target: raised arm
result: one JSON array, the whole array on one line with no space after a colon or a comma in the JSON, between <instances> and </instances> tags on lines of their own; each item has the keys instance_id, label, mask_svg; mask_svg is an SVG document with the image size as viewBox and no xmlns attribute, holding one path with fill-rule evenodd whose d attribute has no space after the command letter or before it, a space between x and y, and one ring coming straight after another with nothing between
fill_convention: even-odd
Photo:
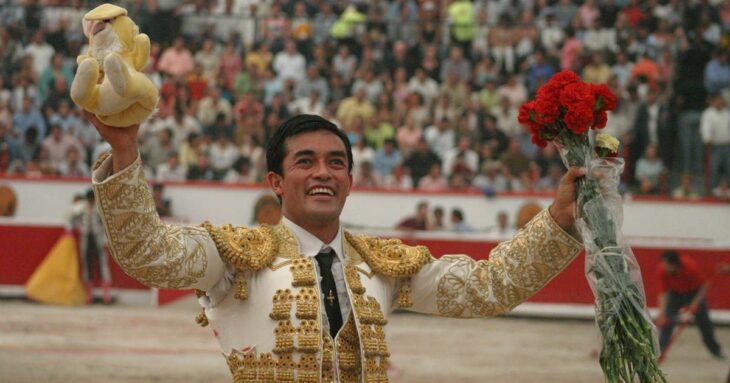
<instances>
[{"instance_id":1,"label":"raised arm","mask_svg":"<svg viewBox=\"0 0 730 383\"><path fill-rule=\"evenodd\" d=\"M92 115L86 114L87 118L95 125L102 135L112 146L111 156L102 157L93 169L93 185L99 210L103 220L111 254L125 272L145 285L164 288L193 288L207 291L223 276L225 268L214 243L207 231L200 227L188 227L165 224L159 219L137 150L136 135L138 127L116 128L105 126Z\"/></svg>"}]
</instances>

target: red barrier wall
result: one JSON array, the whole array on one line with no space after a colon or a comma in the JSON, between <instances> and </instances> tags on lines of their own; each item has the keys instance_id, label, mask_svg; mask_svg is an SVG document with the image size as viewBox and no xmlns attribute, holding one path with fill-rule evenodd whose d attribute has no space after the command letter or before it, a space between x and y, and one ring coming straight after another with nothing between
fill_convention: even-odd
<instances>
[{"instance_id":1,"label":"red barrier wall","mask_svg":"<svg viewBox=\"0 0 730 383\"><path fill-rule=\"evenodd\" d=\"M49 226L26 226L0 225L0 285L23 285L64 231L63 227ZM589 304L593 302L592 294L584 276L584 258L581 254L566 269L529 301L534 302L569 303ZM486 259L489 252L497 243L490 242L432 239L413 239L405 238L404 242L413 245L427 245L436 257L446 254L467 254L477 259ZM655 306L657 293L655 277L655 270L660 261L660 256L663 249L634 246L633 250L641 268L649 305ZM719 263L724 262L730 263L730 249L688 249L677 249L682 254L693 258L708 275L712 274ZM714 278L708 293L708 301L712 309L730 309L730 276ZM144 289L145 287L126 275L113 261L111 267L113 282L113 287L121 288ZM187 291L161 290L159 296L159 303L165 303L191 293Z\"/></svg>"}]
</instances>

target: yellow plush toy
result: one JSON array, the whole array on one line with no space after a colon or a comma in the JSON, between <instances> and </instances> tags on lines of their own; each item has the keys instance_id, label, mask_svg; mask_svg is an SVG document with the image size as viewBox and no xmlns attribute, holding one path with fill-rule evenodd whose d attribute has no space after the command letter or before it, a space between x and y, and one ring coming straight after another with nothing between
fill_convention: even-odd
<instances>
[{"instance_id":1,"label":"yellow plush toy","mask_svg":"<svg viewBox=\"0 0 730 383\"><path fill-rule=\"evenodd\" d=\"M103 4L84 15L83 26L84 33L89 39L89 48L87 53L77 57L78 68L71 87L70 95L74 102L82 108L94 114L107 125L117 127L127 127L142 122L154 112L158 101L158 90L147 76L140 72L146 64L150 54L150 40L146 34L140 34L137 26L127 15L126 9L110 4Z\"/></svg>"}]
</instances>

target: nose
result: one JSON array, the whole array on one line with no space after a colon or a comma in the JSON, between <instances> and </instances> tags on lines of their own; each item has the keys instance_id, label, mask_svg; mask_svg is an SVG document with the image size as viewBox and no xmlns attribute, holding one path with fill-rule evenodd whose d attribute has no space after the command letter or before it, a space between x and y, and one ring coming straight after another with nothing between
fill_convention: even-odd
<instances>
[{"instance_id":1,"label":"nose","mask_svg":"<svg viewBox=\"0 0 730 383\"><path fill-rule=\"evenodd\" d=\"M329 168L327 165L326 161L322 160L321 161L317 161L315 166L314 167L313 172L314 170L313 177L315 178L323 180L327 180L327 179L331 178L331 173Z\"/></svg>"}]
</instances>

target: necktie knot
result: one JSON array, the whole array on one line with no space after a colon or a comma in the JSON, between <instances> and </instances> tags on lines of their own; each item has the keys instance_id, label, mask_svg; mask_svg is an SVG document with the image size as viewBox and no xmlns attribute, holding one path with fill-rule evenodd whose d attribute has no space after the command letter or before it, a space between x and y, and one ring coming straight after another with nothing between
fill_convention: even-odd
<instances>
[{"instance_id":1,"label":"necktie knot","mask_svg":"<svg viewBox=\"0 0 730 383\"><path fill-rule=\"evenodd\" d=\"M335 252L331 249L327 249L319 252L315 257L321 268L325 268L329 271L331 269L334 259Z\"/></svg>"}]
</instances>

